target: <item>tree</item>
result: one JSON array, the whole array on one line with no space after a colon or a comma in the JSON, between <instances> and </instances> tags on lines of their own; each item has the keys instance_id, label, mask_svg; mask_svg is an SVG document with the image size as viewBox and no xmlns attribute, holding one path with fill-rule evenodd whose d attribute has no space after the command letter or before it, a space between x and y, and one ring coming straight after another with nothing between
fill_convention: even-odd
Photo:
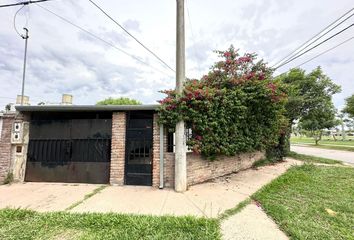
<instances>
[{"instance_id":1,"label":"tree","mask_svg":"<svg viewBox=\"0 0 354 240\"><path fill-rule=\"evenodd\" d=\"M289 128L287 131L286 135L281 136L287 143L286 149L290 149L289 140L291 132L291 127L296 120L302 121L304 126L310 126L318 128L322 126L328 126L327 124L331 117L334 117L332 99L332 95L340 92L340 86L336 85L329 77L325 75L320 67L318 67L308 74L303 70L298 68L292 69L287 73L283 74L276 78L278 80L282 82L285 86L286 91L288 95L288 101L285 106L286 110L286 114L285 114L289 121ZM314 122L316 117L325 119L327 123L318 125ZM321 108L326 107L330 114L328 116L324 116Z\"/></svg>"},{"instance_id":2,"label":"tree","mask_svg":"<svg viewBox=\"0 0 354 240\"><path fill-rule=\"evenodd\" d=\"M351 118L354 118L354 93L353 95L347 98L346 100L346 104L344 110L343 108L343 112L348 114Z\"/></svg>"},{"instance_id":3,"label":"tree","mask_svg":"<svg viewBox=\"0 0 354 240\"><path fill-rule=\"evenodd\" d=\"M318 142L321 140L324 128L325 129L329 129L333 127L338 125L339 122L335 119L335 115L336 111L332 103L333 102L324 102L323 106L318 108L312 109L305 115L301 118L299 123L301 127L302 128L310 132L312 137L315 139L315 144L318 145Z\"/></svg>"},{"instance_id":4,"label":"tree","mask_svg":"<svg viewBox=\"0 0 354 240\"><path fill-rule=\"evenodd\" d=\"M123 97L117 98L112 98L110 97L106 99L98 102L97 101L96 105L141 105L142 103L140 101L133 99Z\"/></svg>"}]
</instances>

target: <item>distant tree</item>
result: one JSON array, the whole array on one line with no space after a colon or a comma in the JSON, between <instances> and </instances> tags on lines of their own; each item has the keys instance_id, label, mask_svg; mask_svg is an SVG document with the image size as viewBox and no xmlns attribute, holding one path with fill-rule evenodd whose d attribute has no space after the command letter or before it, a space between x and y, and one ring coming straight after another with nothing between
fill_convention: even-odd
<instances>
[{"instance_id":1,"label":"distant tree","mask_svg":"<svg viewBox=\"0 0 354 240\"><path fill-rule=\"evenodd\" d=\"M332 103L333 102L327 102L321 107L315 109L311 109L307 114L302 117L301 118L299 123L302 129L309 131L311 135L314 139L315 140L315 144L318 145L318 142L322 139L323 131L324 129L328 129L328 130L338 125L339 123L335 116L336 111Z\"/></svg>"},{"instance_id":2,"label":"distant tree","mask_svg":"<svg viewBox=\"0 0 354 240\"><path fill-rule=\"evenodd\" d=\"M351 118L354 118L354 93L353 95L347 98L346 100L346 104L344 110L343 108L343 112L348 114Z\"/></svg>"},{"instance_id":3,"label":"distant tree","mask_svg":"<svg viewBox=\"0 0 354 240\"><path fill-rule=\"evenodd\" d=\"M96 105L141 105L142 103L140 101L133 99L123 97L117 98L111 98L111 97L104 100L97 102Z\"/></svg>"},{"instance_id":4,"label":"distant tree","mask_svg":"<svg viewBox=\"0 0 354 240\"><path fill-rule=\"evenodd\" d=\"M11 109L11 104L7 104L5 107L6 112L7 111L10 111Z\"/></svg>"},{"instance_id":5,"label":"distant tree","mask_svg":"<svg viewBox=\"0 0 354 240\"><path fill-rule=\"evenodd\" d=\"M302 122L301 126L305 131L307 128L320 129L321 127L325 128L330 125L329 123L334 119L335 115L332 99L332 95L340 92L341 90L340 86L336 85L329 77L325 75L319 66L308 74L303 70L298 68L292 69L287 73L281 75L276 79L283 83L288 95L288 101L286 105L286 116L289 121L289 128L286 136L280 136L288 141L291 133L291 126L298 120ZM316 123L316 118L325 120L326 123ZM323 110L327 110L330 112L324 113ZM289 149L289 144L287 146Z\"/></svg>"}]
</instances>

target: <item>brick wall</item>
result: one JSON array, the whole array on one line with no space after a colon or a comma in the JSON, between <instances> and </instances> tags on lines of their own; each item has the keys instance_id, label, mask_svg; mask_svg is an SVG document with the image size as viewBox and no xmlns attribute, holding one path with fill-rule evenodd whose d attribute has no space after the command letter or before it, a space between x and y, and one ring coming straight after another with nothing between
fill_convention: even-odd
<instances>
[{"instance_id":1,"label":"brick wall","mask_svg":"<svg viewBox=\"0 0 354 240\"><path fill-rule=\"evenodd\" d=\"M159 170L160 172L160 131L158 123L158 115L156 114L154 114L153 119L153 141L152 170L152 186L157 187L159 187L160 179L159 180L160 175Z\"/></svg>"},{"instance_id":2,"label":"brick wall","mask_svg":"<svg viewBox=\"0 0 354 240\"><path fill-rule=\"evenodd\" d=\"M216 161L211 161L204 159L199 155L192 153L187 153L187 178L188 186L200 183L222 176L246 169L251 167L253 163L265 157L264 152L255 152L253 153L245 153L230 157L219 157ZM165 151L164 156L165 161L164 164L164 179L166 187L174 187L174 153L166 153Z\"/></svg>"},{"instance_id":3,"label":"brick wall","mask_svg":"<svg viewBox=\"0 0 354 240\"><path fill-rule=\"evenodd\" d=\"M124 185L124 177L125 155L125 146L126 124L126 112L114 112L112 116L112 131L111 154L110 178L110 183L113 184Z\"/></svg>"},{"instance_id":4,"label":"brick wall","mask_svg":"<svg viewBox=\"0 0 354 240\"><path fill-rule=\"evenodd\" d=\"M11 154L11 137L12 125L15 119L15 114L5 114L2 116L3 122L2 127L2 131L0 141L0 183L2 183L6 177L10 168Z\"/></svg>"}]
</instances>

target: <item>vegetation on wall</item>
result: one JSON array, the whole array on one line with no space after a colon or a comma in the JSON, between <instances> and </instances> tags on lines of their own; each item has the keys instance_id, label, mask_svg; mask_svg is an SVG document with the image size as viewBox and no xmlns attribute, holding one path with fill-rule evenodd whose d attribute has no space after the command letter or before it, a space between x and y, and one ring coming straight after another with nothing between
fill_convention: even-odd
<instances>
[{"instance_id":1,"label":"vegetation on wall","mask_svg":"<svg viewBox=\"0 0 354 240\"><path fill-rule=\"evenodd\" d=\"M217 51L221 60L215 63L207 75L203 76L200 80L187 80L182 95L178 94L173 90L163 91L168 96L160 102L161 106L159 110L160 122L173 130L177 122L182 119L186 122L186 126L192 129L193 137L186 143L195 152L210 158L220 155L232 156L238 153L259 150L264 150L276 146L278 142L279 135L286 127L287 122L284 117L284 108L286 97L280 82L271 80L272 70L261 60L257 61L257 57L254 53L241 55L232 46L226 51Z\"/></svg>"},{"instance_id":2,"label":"vegetation on wall","mask_svg":"<svg viewBox=\"0 0 354 240\"><path fill-rule=\"evenodd\" d=\"M104 100L97 102L96 105L139 105L143 104L141 102L137 100L124 97L116 98L111 98L111 97Z\"/></svg>"}]
</instances>

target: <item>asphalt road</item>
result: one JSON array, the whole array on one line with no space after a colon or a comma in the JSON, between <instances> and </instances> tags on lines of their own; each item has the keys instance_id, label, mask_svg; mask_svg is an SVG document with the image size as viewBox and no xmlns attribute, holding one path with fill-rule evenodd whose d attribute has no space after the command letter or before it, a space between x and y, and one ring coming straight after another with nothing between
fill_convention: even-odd
<instances>
[{"instance_id":1,"label":"asphalt road","mask_svg":"<svg viewBox=\"0 0 354 240\"><path fill-rule=\"evenodd\" d=\"M291 147L291 151L292 151L303 154L321 157L333 159L338 160L354 165L354 152L347 151L333 150L328 149L314 148L306 146L301 145L295 145L297 146L292 145Z\"/></svg>"}]
</instances>

